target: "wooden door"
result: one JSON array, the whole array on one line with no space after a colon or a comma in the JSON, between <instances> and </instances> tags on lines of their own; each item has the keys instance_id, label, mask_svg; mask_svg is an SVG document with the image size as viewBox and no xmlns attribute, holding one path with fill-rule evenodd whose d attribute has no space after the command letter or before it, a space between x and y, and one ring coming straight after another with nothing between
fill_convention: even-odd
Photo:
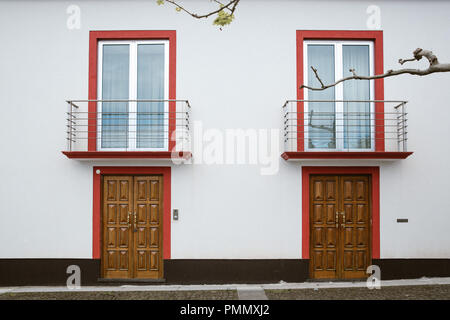
<instances>
[{"instance_id":1,"label":"wooden door","mask_svg":"<svg viewBox=\"0 0 450 320\"><path fill-rule=\"evenodd\" d=\"M366 269L371 263L371 218L370 177L365 175L344 175L340 176L328 175L312 175L310 179L310 272L311 278L320 279L357 279L366 278Z\"/></svg>"},{"instance_id":2,"label":"wooden door","mask_svg":"<svg viewBox=\"0 0 450 320\"><path fill-rule=\"evenodd\" d=\"M144 279L152 279L163 278L162 249L162 176L103 176L102 211L102 277L106 278L127 279L135 278Z\"/></svg>"},{"instance_id":3,"label":"wooden door","mask_svg":"<svg viewBox=\"0 0 450 320\"><path fill-rule=\"evenodd\" d=\"M134 269L136 278L162 278L162 183L162 177L158 176L138 176L134 178L134 206L135 210L134 233Z\"/></svg>"}]
</instances>

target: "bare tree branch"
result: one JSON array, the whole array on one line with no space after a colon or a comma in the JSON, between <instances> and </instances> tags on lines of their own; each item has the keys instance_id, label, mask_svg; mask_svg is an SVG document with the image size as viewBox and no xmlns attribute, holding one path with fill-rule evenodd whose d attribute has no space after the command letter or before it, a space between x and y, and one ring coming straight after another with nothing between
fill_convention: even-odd
<instances>
[{"instance_id":1,"label":"bare tree branch","mask_svg":"<svg viewBox=\"0 0 450 320\"><path fill-rule=\"evenodd\" d=\"M231 0L226 4L221 3L220 1L214 0L213 1L219 4L220 8L218 9L205 14L200 15L190 11L185 8L177 3L176 1L172 0L165 0L163 1L174 5L178 9L185 12L193 17L197 19L207 18L222 11L227 10L228 10L231 15L233 14L235 10L237 5L240 1L241 0Z\"/></svg>"},{"instance_id":2,"label":"bare tree branch","mask_svg":"<svg viewBox=\"0 0 450 320\"><path fill-rule=\"evenodd\" d=\"M342 82L350 80L371 80L384 78L404 74L408 74L420 76L423 76L439 72L450 72L450 63L443 64L439 63L438 58L429 50L425 50L418 48L413 52L414 58L406 59L399 59L399 63L402 65L407 62L416 61L421 60L424 56L428 61L430 66L426 69L410 69L388 70L386 73L372 76L361 76L357 74L355 69L348 70L354 75L347 77L343 78L339 80L332 84L324 85L318 74L318 71L312 65L311 67L314 72L317 79L320 83L322 87L313 87L305 85L301 85L300 89L306 88L307 89L318 91L324 90L328 88L333 87Z\"/></svg>"},{"instance_id":3,"label":"bare tree branch","mask_svg":"<svg viewBox=\"0 0 450 320\"><path fill-rule=\"evenodd\" d=\"M312 66L311 67L311 68L315 74L315 75L317 79L320 83L323 89L324 85L325 86L321 79L320 78L317 72L317 69Z\"/></svg>"}]
</instances>

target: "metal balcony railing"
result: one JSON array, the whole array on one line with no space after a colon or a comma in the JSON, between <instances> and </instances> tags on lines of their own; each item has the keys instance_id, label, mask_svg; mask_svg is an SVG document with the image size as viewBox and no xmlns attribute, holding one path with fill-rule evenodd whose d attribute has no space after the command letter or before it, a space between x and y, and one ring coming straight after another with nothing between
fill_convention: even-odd
<instances>
[{"instance_id":1,"label":"metal balcony railing","mask_svg":"<svg viewBox=\"0 0 450 320\"><path fill-rule=\"evenodd\" d=\"M66 127L67 141L67 151L190 151L190 114L191 106L187 100L144 100L68 100L67 123Z\"/></svg>"},{"instance_id":2,"label":"metal balcony railing","mask_svg":"<svg viewBox=\"0 0 450 320\"><path fill-rule=\"evenodd\" d=\"M406 101L370 100L287 100L283 106L284 144L285 151L332 151L376 151L383 150L387 152L407 152L407 132L408 126L407 122Z\"/></svg>"}]
</instances>

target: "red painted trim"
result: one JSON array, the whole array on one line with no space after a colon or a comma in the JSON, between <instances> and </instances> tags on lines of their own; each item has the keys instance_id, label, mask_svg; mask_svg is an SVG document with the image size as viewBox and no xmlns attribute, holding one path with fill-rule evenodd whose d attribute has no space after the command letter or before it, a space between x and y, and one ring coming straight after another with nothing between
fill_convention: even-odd
<instances>
[{"instance_id":1,"label":"red painted trim","mask_svg":"<svg viewBox=\"0 0 450 320\"><path fill-rule=\"evenodd\" d=\"M375 168L372 173L372 259L380 259L380 181L379 168Z\"/></svg>"},{"instance_id":2,"label":"red painted trim","mask_svg":"<svg viewBox=\"0 0 450 320\"><path fill-rule=\"evenodd\" d=\"M369 40L374 42L374 74L383 74L383 31L360 31L338 30L297 30L296 34L297 48L297 100L304 100L304 92L298 88L304 83L303 70L303 44L304 40ZM376 128L375 133L375 150L381 152L385 150L384 135L384 103L375 103L375 110L376 114L375 119ZM375 82L375 100L384 100L384 79L377 79ZM297 151L304 151L304 135L302 132L297 134ZM303 114L299 113L297 123L299 129L303 123ZM304 110L303 103L298 103L297 108L297 112L303 112Z\"/></svg>"},{"instance_id":3,"label":"red painted trim","mask_svg":"<svg viewBox=\"0 0 450 320\"><path fill-rule=\"evenodd\" d=\"M192 152L178 152L173 154L167 151L162 152L150 151L62 151L62 153L71 159L170 159L179 158L188 159L192 157Z\"/></svg>"},{"instance_id":4,"label":"red painted trim","mask_svg":"<svg viewBox=\"0 0 450 320\"><path fill-rule=\"evenodd\" d=\"M171 255L171 167L93 167L93 259L100 259L101 255L101 175L111 174L112 175L144 175L163 174L163 179L164 192L163 195L163 259L170 259ZM96 170L100 170L100 174L96 174Z\"/></svg>"},{"instance_id":5,"label":"red painted trim","mask_svg":"<svg viewBox=\"0 0 450 320\"><path fill-rule=\"evenodd\" d=\"M310 259L309 244L310 237L309 212L309 191L309 182L311 174L370 174L372 183L372 259L380 259L380 200L379 167L302 167L302 259Z\"/></svg>"},{"instance_id":6,"label":"red painted trim","mask_svg":"<svg viewBox=\"0 0 450 320\"><path fill-rule=\"evenodd\" d=\"M285 152L281 155L284 160L288 160L311 159L405 159L414 152Z\"/></svg>"},{"instance_id":7,"label":"red painted trim","mask_svg":"<svg viewBox=\"0 0 450 320\"><path fill-rule=\"evenodd\" d=\"M90 31L89 48L89 92L88 94L89 100L97 100L97 78L98 62L97 58L98 52L98 40L145 40L160 39L169 40L169 99L176 99L176 31L172 30L126 30L124 31ZM97 123L96 118L89 117L88 126L89 131L88 138L88 151L97 151L96 139L97 135ZM175 128L175 119L169 119L169 150L172 150L175 145L175 141L171 138ZM97 105L95 101L88 104L88 110L92 116L97 111ZM176 112L176 102L169 102L169 112Z\"/></svg>"}]
</instances>

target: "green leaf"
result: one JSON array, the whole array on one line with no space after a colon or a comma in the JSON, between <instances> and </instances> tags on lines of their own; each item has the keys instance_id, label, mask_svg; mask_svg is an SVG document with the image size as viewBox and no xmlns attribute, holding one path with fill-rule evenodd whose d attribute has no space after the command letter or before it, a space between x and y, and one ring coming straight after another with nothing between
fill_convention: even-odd
<instances>
[{"instance_id":1,"label":"green leaf","mask_svg":"<svg viewBox=\"0 0 450 320\"><path fill-rule=\"evenodd\" d=\"M226 12L224 10L220 10L222 11L219 11L217 16L213 23L215 25L223 26L228 25L233 21L234 17L234 15Z\"/></svg>"},{"instance_id":2,"label":"green leaf","mask_svg":"<svg viewBox=\"0 0 450 320\"><path fill-rule=\"evenodd\" d=\"M156 1L158 5L163 5L164 4L164 0L158 0Z\"/></svg>"}]
</instances>

